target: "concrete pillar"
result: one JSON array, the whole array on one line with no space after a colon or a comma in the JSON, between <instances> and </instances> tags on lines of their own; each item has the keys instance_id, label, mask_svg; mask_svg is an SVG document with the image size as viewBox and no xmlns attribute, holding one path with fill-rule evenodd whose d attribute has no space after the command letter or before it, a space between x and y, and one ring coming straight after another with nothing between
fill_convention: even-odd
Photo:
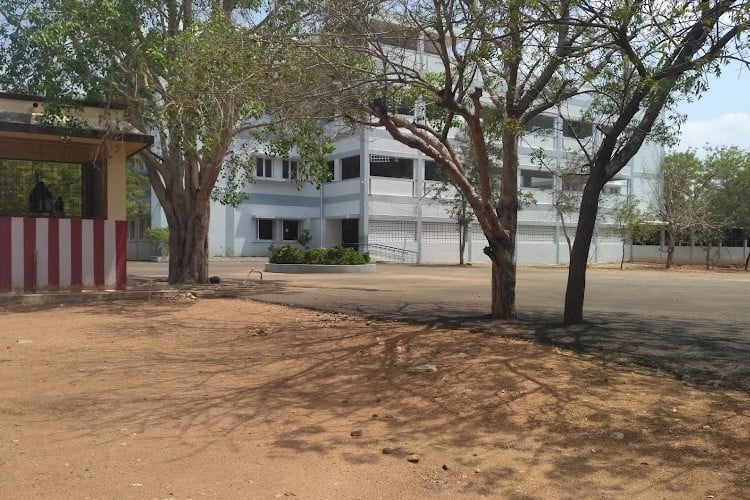
<instances>
[{"instance_id":1,"label":"concrete pillar","mask_svg":"<svg viewBox=\"0 0 750 500\"><path fill-rule=\"evenodd\" d=\"M111 142L107 144L106 167L106 218L112 220L126 220L126 161L125 150L122 144L118 142Z\"/></svg>"}]
</instances>

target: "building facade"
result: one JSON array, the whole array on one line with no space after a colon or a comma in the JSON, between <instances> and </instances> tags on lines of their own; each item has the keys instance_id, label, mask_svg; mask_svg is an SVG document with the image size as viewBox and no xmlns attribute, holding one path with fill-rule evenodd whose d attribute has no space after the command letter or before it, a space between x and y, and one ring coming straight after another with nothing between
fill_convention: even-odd
<instances>
[{"instance_id":1,"label":"building facade","mask_svg":"<svg viewBox=\"0 0 750 500\"><path fill-rule=\"evenodd\" d=\"M307 184L299 188L293 180L297 163L295 159L256 157L255 182L245 185L246 201L237 208L214 203L211 210L209 246L211 256L266 256L273 245L294 244L302 231L309 231L313 248L343 244L369 251L374 259L416 263L455 263L459 261L458 227L445 204L435 199L434 192L441 176L434 164L422 154L392 139L384 129L364 127L337 139L335 152L328 160L333 179L320 188ZM518 175L521 194L534 198L520 210L517 237L517 262L523 264L551 264L568 262L569 251L564 232L573 238L578 213L565 214L565 229L553 204L554 198L567 188L564 176L554 170L541 167L531 159L541 149L550 161L562 161L578 144L570 131L576 123L574 111L570 120L551 115L541 117L529 126L521 138L521 157ZM622 240L612 229L606 210L617 201L633 194L646 208L657 191L660 168L664 153L661 146L648 142L615 180L606 185L599 210L602 214L592 246L591 262L619 261L622 254ZM482 250L486 241L477 223L471 225L465 256L467 262L489 262ZM152 226L167 226L162 213L157 209L152 215ZM596 130L591 129L591 143L596 144ZM585 108L577 106L578 114Z\"/></svg>"}]
</instances>

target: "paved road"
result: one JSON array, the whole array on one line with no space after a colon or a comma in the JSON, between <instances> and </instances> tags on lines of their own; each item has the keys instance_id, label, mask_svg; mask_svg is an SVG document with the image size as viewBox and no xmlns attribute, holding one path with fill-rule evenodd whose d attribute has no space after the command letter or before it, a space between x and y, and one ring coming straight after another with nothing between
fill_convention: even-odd
<instances>
[{"instance_id":1,"label":"paved road","mask_svg":"<svg viewBox=\"0 0 750 500\"><path fill-rule=\"evenodd\" d=\"M586 324L572 328L562 328L560 323L567 270L562 268L520 267L518 275L517 306L519 318L510 334L506 324L489 319L489 266L412 266L379 264L377 274L294 275L265 273L263 283L255 283L250 294L260 300L384 318L436 322L484 333L520 336L582 352L594 353L619 362L631 362L668 371L684 378L750 390L750 310L747 299L750 288L750 273L717 273L653 270L591 269L588 275L585 312ZM258 259L212 260L210 271L224 278L244 279L249 268L261 269L263 261ZM129 274L141 276L165 276L166 264L129 263Z\"/></svg>"}]
</instances>

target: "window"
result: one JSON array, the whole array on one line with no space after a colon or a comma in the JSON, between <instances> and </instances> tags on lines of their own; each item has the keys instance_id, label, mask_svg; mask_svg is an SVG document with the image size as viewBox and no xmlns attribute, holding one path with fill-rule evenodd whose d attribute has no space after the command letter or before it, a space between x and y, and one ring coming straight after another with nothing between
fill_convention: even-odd
<instances>
[{"instance_id":1,"label":"window","mask_svg":"<svg viewBox=\"0 0 750 500\"><path fill-rule=\"evenodd\" d=\"M370 155L370 174L373 176L409 179L413 179L413 160L408 159L388 157L377 155Z\"/></svg>"},{"instance_id":2,"label":"window","mask_svg":"<svg viewBox=\"0 0 750 500\"><path fill-rule=\"evenodd\" d=\"M283 220L282 227L283 225L283 240L288 241L293 241L297 239L299 234L299 221L293 220Z\"/></svg>"},{"instance_id":3,"label":"window","mask_svg":"<svg viewBox=\"0 0 750 500\"><path fill-rule=\"evenodd\" d=\"M409 115L414 115L415 102L413 98L402 96L397 95L392 98L391 103L390 110L389 110L392 114Z\"/></svg>"},{"instance_id":4,"label":"window","mask_svg":"<svg viewBox=\"0 0 750 500\"><path fill-rule=\"evenodd\" d=\"M566 173L561 176L562 184L562 189L565 191L582 191L588 179L588 174L580 173Z\"/></svg>"},{"instance_id":5,"label":"window","mask_svg":"<svg viewBox=\"0 0 750 500\"><path fill-rule=\"evenodd\" d=\"M425 180L436 181L443 181L447 176L447 174L444 174L439 166L433 161L425 161Z\"/></svg>"},{"instance_id":6,"label":"window","mask_svg":"<svg viewBox=\"0 0 750 500\"><path fill-rule=\"evenodd\" d=\"M563 129L563 135L566 137L582 139L586 139L592 135L592 125L591 123L572 120L564 120Z\"/></svg>"},{"instance_id":7,"label":"window","mask_svg":"<svg viewBox=\"0 0 750 500\"><path fill-rule=\"evenodd\" d=\"M257 240L273 240L273 233L274 219L257 219Z\"/></svg>"},{"instance_id":8,"label":"window","mask_svg":"<svg viewBox=\"0 0 750 500\"><path fill-rule=\"evenodd\" d=\"M622 194L622 187L623 186L606 184L603 188L602 190L602 194L607 195L618 195Z\"/></svg>"},{"instance_id":9,"label":"window","mask_svg":"<svg viewBox=\"0 0 750 500\"><path fill-rule=\"evenodd\" d=\"M272 160L267 158L257 158L256 163L256 177L260 177L271 178L272 176Z\"/></svg>"},{"instance_id":10,"label":"window","mask_svg":"<svg viewBox=\"0 0 750 500\"><path fill-rule=\"evenodd\" d=\"M526 188L549 189L553 188L553 176L551 172L536 170L521 170L521 187Z\"/></svg>"},{"instance_id":11,"label":"window","mask_svg":"<svg viewBox=\"0 0 750 500\"><path fill-rule=\"evenodd\" d=\"M283 160L282 165L282 177L285 179L289 179L296 180L298 173L298 162L294 160Z\"/></svg>"},{"instance_id":12,"label":"window","mask_svg":"<svg viewBox=\"0 0 750 500\"><path fill-rule=\"evenodd\" d=\"M333 160L327 162L328 172L329 176L327 182L333 182L335 179L335 164Z\"/></svg>"},{"instance_id":13,"label":"window","mask_svg":"<svg viewBox=\"0 0 750 500\"><path fill-rule=\"evenodd\" d=\"M341 160L342 180L345 179L357 178L360 177L360 159L359 155L345 158Z\"/></svg>"},{"instance_id":14,"label":"window","mask_svg":"<svg viewBox=\"0 0 750 500\"><path fill-rule=\"evenodd\" d=\"M539 115L530 120L524 127L524 131L527 133L532 133L540 135L549 135L553 134L555 127L555 120L553 116Z\"/></svg>"}]
</instances>

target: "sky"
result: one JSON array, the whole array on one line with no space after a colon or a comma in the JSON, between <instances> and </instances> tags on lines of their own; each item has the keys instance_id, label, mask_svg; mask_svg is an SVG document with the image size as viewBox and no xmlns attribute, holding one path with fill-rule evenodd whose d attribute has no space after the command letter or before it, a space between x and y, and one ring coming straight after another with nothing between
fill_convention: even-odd
<instances>
[{"instance_id":1,"label":"sky","mask_svg":"<svg viewBox=\"0 0 750 500\"><path fill-rule=\"evenodd\" d=\"M698 99L691 103L683 102L678 105L678 112L687 115L687 120L681 127L681 142L675 149L681 152L689 148L701 149L706 146L717 147L734 145L750 150L750 72L737 64L726 67L719 78L712 78L709 82L709 89Z\"/></svg>"}]
</instances>

